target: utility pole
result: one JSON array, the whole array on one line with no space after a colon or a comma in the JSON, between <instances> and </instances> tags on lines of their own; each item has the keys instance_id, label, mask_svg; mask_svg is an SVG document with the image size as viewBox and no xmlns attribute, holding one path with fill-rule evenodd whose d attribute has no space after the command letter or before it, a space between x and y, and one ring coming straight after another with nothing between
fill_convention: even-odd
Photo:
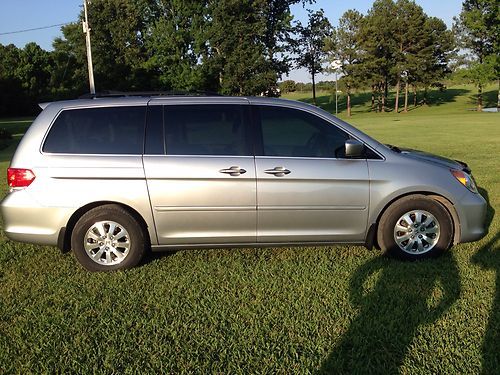
<instances>
[{"instance_id":1,"label":"utility pole","mask_svg":"<svg viewBox=\"0 0 500 375\"><path fill-rule=\"evenodd\" d=\"M338 71L342 66L342 64L340 60L333 60L331 63L331 69L334 70L335 74L335 101L336 115L338 115L338 78L337 73L338 75Z\"/></svg>"},{"instance_id":2,"label":"utility pole","mask_svg":"<svg viewBox=\"0 0 500 375\"><path fill-rule=\"evenodd\" d=\"M87 0L83 0L84 6L84 11L85 19L86 20L82 21L83 31L86 35L86 46L88 65L90 92L92 94L96 94L94 81L93 68L91 48L90 30L88 23L87 4Z\"/></svg>"}]
</instances>

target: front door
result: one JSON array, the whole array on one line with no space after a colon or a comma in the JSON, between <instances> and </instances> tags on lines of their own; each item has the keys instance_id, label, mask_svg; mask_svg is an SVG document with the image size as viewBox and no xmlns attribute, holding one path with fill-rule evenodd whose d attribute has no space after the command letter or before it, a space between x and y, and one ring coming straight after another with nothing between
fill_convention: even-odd
<instances>
[{"instance_id":1,"label":"front door","mask_svg":"<svg viewBox=\"0 0 500 375\"><path fill-rule=\"evenodd\" d=\"M275 106L260 106L256 111L256 122L260 125L261 143L256 160L258 222L257 227L257 241L263 243L346 241L358 242L363 240L366 232L369 200L369 180L367 159L349 159L345 157L345 141L350 136L334 125L311 113L301 110Z\"/></svg>"}]
</instances>

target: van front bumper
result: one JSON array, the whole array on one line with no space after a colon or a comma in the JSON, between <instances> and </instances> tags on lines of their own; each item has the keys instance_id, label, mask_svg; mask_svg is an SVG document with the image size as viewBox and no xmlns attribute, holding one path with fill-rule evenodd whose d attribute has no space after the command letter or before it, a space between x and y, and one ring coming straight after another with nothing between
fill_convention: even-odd
<instances>
[{"instance_id":1,"label":"van front bumper","mask_svg":"<svg viewBox=\"0 0 500 375\"><path fill-rule=\"evenodd\" d=\"M478 240L485 236L486 232L485 222L487 209L487 202L480 194L470 193L466 193L455 206L456 209L459 216L460 224L460 243L471 242Z\"/></svg>"}]
</instances>

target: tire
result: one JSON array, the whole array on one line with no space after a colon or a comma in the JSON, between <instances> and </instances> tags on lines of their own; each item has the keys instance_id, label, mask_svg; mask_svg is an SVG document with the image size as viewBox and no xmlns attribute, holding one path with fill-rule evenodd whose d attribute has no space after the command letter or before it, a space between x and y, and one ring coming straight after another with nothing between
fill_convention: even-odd
<instances>
[{"instance_id":1,"label":"tire","mask_svg":"<svg viewBox=\"0 0 500 375\"><path fill-rule=\"evenodd\" d=\"M452 246L454 227L452 217L444 206L440 203L423 195L413 195L400 199L389 206L380 219L377 236L380 248L399 259L414 260L437 257L441 255Z\"/></svg>"},{"instance_id":2,"label":"tire","mask_svg":"<svg viewBox=\"0 0 500 375\"><path fill-rule=\"evenodd\" d=\"M103 205L87 211L77 222L72 232L71 243L75 256L82 266L90 271L111 271L131 268L137 265L143 257L146 243L144 232L139 222L125 209L117 205Z\"/></svg>"}]
</instances>

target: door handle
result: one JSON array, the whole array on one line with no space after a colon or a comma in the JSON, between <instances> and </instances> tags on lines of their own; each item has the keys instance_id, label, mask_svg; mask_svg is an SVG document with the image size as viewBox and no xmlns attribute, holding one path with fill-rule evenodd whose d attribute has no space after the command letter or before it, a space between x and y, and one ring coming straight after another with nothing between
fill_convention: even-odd
<instances>
[{"instance_id":1,"label":"door handle","mask_svg":"<svg viewBox=\"0 0 500 375\"><path fill-rule=\"evenodd\" d=\"M221 173L228 174L232 176L238 176L242 174L246 173L246 170L241 168L238 166L231 166L230 168L226 169L221 169L219 172Z\"/></svg>"},{"instance_id":2,"label":"door handle","mask_svg":"<svg viewBox=\"0 0 500 375\"><path fill-rule=\"evenodd\" d=\"M291 171L282 167L275 167L274 169L270 169L263 171L268 174L272 174L277 177L282 177L286 175L291 173Z\"/></svg>"}]
</instances>

